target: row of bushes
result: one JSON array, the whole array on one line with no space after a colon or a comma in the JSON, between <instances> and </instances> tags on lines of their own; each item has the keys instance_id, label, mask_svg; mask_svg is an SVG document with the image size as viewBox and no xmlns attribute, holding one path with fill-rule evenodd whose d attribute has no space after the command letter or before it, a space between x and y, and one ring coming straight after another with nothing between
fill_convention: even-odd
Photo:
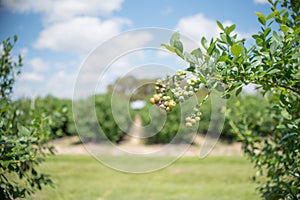
<instances>
[{"instance_id":1,"label":"row of bushes","mask_svg":"<svg viewBox=\"0 0 300 200\"><path fill-rule=\"evenodd\" d=\"M60 137L67 135L72 135L76 134L75 126L72 114L72 101L67 99L60 99L52 96L48 96L43 98L39 97L35 99L21 99L14 101L14 105L18 108L19 112L17 113L21 123L26 124L30 120L32 116L39 114L44 117L48 118L49 124L50 130L51 128L52 138Z\"/></svg>"},{"instance_id":2,"label":"row of bushes","mask_svg":"<svg viewBox=\"0 0 300 200\"><path fill-rule=\"evenodd\" d=\"M88 142L88 141L99 142L104 141L108 139L115 143L119 142L128 130L131 123L130 116L127 109L125 109L127 105L125 100L121 97L115 97L113 105L111 102L112 96L108 93L103 95L98 95L92 96L87 99L82 100L74 102L74 114L77 128L81 137L83 141Z\"/></svg>"},{"instance_id":3,"label":"row of bushes","mask_svg":"<svg viewBox=\"0 0 300 200\"><path fill-rule=\"evenodd\" d=\"M14 105L19 109L18 115L19 121L25 124L32 118L30 117L39 113L48 118L49 124L53 138L72 135L77 135L79 130L81 138L85 141L91 141L96 142L104 140L106 137L113 142L119 142L130 127L130 115L125 115L127 111L124 109L126 101L121 98L116 98L116 102L114 102L114 116L112 112L111 101L111 94L105 94L103 95L95 95L83 100L74 101L74 111L73 108L72 100L68 99L60 99L52 96L48 96L43 98L40 97L33 100L31 99L21 99L14 101Z\"/></svg>"},{"instance_id":4,"label":"row of bushes","mask_svg":"<svg viewBox=\"0 0 300 200\"><path fill-rule=\"evenodd\" d=\"M74 111L75 121L73 117L72 106L72 101L67 99L60 99L50 96L42 98L38 98L33 101L29 99L21 99L13 102L19 109L19 115L20 121L26 122L26 120L32 118L29 116L41 113L49 118L49 123L52 134L52 138L61 137L67 135L77 135L76 125L83 140L87 142L90 141L97 142L105 140L107 138L114 143L118 143L128 131L132 120L137 115L141 116L144 128L144 136L148 138L146 143L150 144L167 143L173 142L176 143L191 141L193 133L207 134L211 120L211 100L209 99L205 102L201 108L202 114L201 119L197 128L186 128L184 125L185 118L191 111L189 105L192 105L189 101L175 107L172 112L166 113L157 106L154 106L147 101L145 107L139 110L132 110L129 105L127 100L123 96L114 97L109 93L105 94L92 96L86 99L74 101ZM236 140L236 135L233 133L229 118L233 121L238 119L247 112L246 116L252 116L247 119L255 124L254 130L261 133L268 134L268 125L271 121L270 116L264 116L264 121L257 123L255 119L263 119L257 116L267 105L266 101L261 97L254 95L241 95L241 96L229 99L226 105L226 116L221 138L222 139L230 142ZM206 96L206 92L203 88L196 94L199 102ZM224 114L220 114L220 118Z\"/></svg>"}]
</instances>

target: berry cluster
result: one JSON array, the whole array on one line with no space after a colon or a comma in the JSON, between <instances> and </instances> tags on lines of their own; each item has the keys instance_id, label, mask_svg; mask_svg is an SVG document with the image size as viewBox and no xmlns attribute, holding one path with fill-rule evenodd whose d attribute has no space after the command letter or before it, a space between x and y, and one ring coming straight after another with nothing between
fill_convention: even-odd
<instances>
[{"instance_id":1,"label":"berry cluster","mask_svg":"<svg viewBox=\"0 0 300 200\"><path fill-rule=\"evenodd\" d=\"M198 107L196 107L194 108L194 112L191 116L187 117L186 117L185 121L186 123L186 127L191 127L195 125L197 125L195 124L201 120L201 117L202 113L200 112Z\"/></svg>"},{"instance_id":2,"label":"berry cluster","mask_svg":"<svg viewBox=\"0 0 300 200\"><path fill-rule=\"evenodd\" d=\"M150 98L150 103L158 105L159 107L163 109L167 112L173 111L171 110L176 106L176 102L173 100L172 100L170 96L163 96L162 93L158 93L160 94L154 94L152 98Z\"/></svg>"},{"instance_id":3,"label":"berry cluster","mask_svg":"<svg viewBox=\"0 0 300 200\"><path fill-rule=\"evenodd\" d=\"M195 94L198 90L201 83L199 79L195 78L189 78L184 84L183 81L187 78L187 72L185 71L180 70L173 76L167 76L161 80L157 80L156 85L156 90L157 94L154 94L150 99L150 103L155 104L166 111L166 112L170 112L179 102L183 102L188 99ZM191 127L200 121L201 113L197 105L194 109L194 113L189 117L186 118L186 126Z\"/></svg>"}]
</instances>

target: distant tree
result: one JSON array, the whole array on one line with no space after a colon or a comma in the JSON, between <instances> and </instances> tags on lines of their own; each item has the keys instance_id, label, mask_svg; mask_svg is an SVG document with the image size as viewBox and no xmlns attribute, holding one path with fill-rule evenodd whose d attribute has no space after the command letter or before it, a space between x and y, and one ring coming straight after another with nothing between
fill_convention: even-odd
<instances>
[{"instance_id":1,"label":"distant tree","mask_svg":"<svg viewBox=\"0 0 300 200\"><path fill-rule=\"evenodd\" d=\"M108 85L107 90L110 92L115 92L119 94L123 95L130 99L132 101L137 100L141 100L146 98L150 95L155 91L155 79L148 79L144 78L140 79L135 77L136 76L129 75L131 76L127 76L120 78L119 78L112 84Z\"/></svg>"}]
</instances>

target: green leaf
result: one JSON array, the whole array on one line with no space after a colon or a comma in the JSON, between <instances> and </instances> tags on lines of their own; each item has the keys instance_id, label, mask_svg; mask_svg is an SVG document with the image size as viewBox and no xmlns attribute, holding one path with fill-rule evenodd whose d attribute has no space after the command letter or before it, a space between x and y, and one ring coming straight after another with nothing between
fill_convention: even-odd
<instances>
[{"instance_id":1,"label":"green leaf","mask_svg":"<svg viewBox=\"0 0 300 200\"><path fill-rule=\"evenodd\" d=\"M180 40L180 36L179 32L175 32L171 37L170 39L170 43L173 47L174 45L174 43L179 40Z\"/></svg>"},{"instance_id":2,"label":"green leaf","mask_svg":"<svg viewBox=\"0 0 300 200\"><path fill-rule=\"evenodd\" d=\"M231 48L231 52L237 57L242 53L243 49L244 48L236 44L233 44Z\"/></svg>"},{"instance_id":3,"label":"green leaf","mask_svg":"<svg viewBox=\"0 0 300 200\"><path fill-rule=\"evenodd\" d=\"M211 43L208 49L207 48L207 53L208 55L212 55L213 52L215 48L215 42L211 42Z\"/></svg>"},{"instance_id":4,"label":"green leaf","mask_svg":"<svg viewBox=\"0 0 300 200\"><path fill-rule=\"evenodd\" d=\"M267 20L269 20L275 16L278 12L277 10L273 10L275 11L267 16Z\"/></svg>"},{"instance_id":5,"label":"green leaf","mask_svg":"<svg viewBox=\"0 0 300 200\"><path fill-rule=\"evenodd\" d=\"M180 40L180 36L179 32L175 32L172 36L170 40L170 42L171 46L172 46L179 50L180 54L181 53L183 52L183 45L181 41Z\"/></svg>"},{"instance_id":6,"label":"green leaf","mask_svg":"<svg viewBox=\"0 0 300 200\"><path fill-rule=\"evenodd\" d=\"M270 75L280 72L280 70L278 69L272 69L268 71L267 70L266 74Z\"/></svg>"},{"instance_id":7,"label":"green leaf","mask_svg":"<svg viewBox=\"0 0 300 200\"><path fill-rule=\"evenodd\" d=\"M278 46L276 42L272 42L271 46L270 47L270 53L273 54L276 52Z\"/></svg>"},{"instance_id":8,"label":"green leaf","mask_svg":"<svg viewBox=\"0 0 300 200\"><path fill-rule=\"evenodd\" d=\"M285 134L282 138L280 142L281 143L285 140L290 139L288 138L295 139L297 138L297 133L287 133L289 134Z\"/></svg>"},{"instance_id":9,"label":"green leaf","mask_svg":"<svg viewBox=\"0 0 300 200\"><path fill-rule=\"evenodd\" d=\"M233 42L232 37L231 37L228 35L226 35L226 42L230 45L232 45Z\"/></svg>"},{"instance_id":10,"label":"green leaf","mask_svg":"<svg viewBox=\"0 0 300 200\"><path fill-rule=\"evenodd\" d=\"M288 30L289 28L289 27L285 25L281 25L280 28L285 34Z\"/></svg>"},{"instance_id":11,"label":"green leaf","mask_svg":"<svg viewBox=\"0 0 300 200\"><path fill-rule=\"evenodd\" d=\"M179 50L179 51L182 55L183 51L183 45L181 41L175 41L174 47L178 50Z\"/></svg>"},{"instance_id":12,"label":"green leaf","mask_svg":"<svg viewBox=\"0 0 300 200\"><path fill-rule=\"evenodd\" d=\"M264 25L266 25L266 18L263 14L259 12L255 12L255 13L258 17L259 22Z\"/></svg>"},{"instance_id":13,"label":"green leaf","mask_svg":"<svg viewBox=\"0 0 300 200\"><path fill-rule=\"evenodd\" d=\"M14 41L15 43L18 39L18 36L16 35L14 35Z\"/></svg>"},{"instance_id":14,"label":"green leaf","mask_svg":"<svg viewBox=\"0 0 300 200\"><path fill-rule=\"evenodd\" d=\"M288 113L289 112L285 109L281 111L281 115L286 119L291 120L292 118L292 116Z\"/></svg>"},{"instance_id":15,"label":"green leaf","mask_svg":"<svg viewBox=\"0 0 300 200\"><path fill-rule=\"evenodd\" d=\"M199 72L198 76L203 84L206 84L206 81L203 75Z\"/></svg>"},{"instance_id":16,"label":"green leaf","mask_svg":"<svg viewBox=\"0 0 300 200\"><path fill-rule=\"evenodd\" d=\"M273 37L276 41L281 42L282 42L282 38L283 37L279 36L277 32L273 31Z\"/></svg>"},{"instance_id":17,"label":"green leaf","mask_svg":"<svg viewBox=\"0 0 300 200\"><path fill-rule=\"evenodd\" d=\"M296 35L300 33L300 25L297 29L296 27L296 31L295 29L293 33L294 34Z\"/></svg>"},{"instance_id":18,"label":"green leaf","mask_svg":"<svg viewBox=\"0 0 300 200\"><path fill-rule=\"evenodd\" d=\"M20 124L18 124L17 126L18 132L19 130L20 135L25 136L30 136L31 134L32 133L28 130L30 129L28 129L24 126Z\"/></svg>"},{"instance_id":19,"label":"green leaf","mask_svg":"<svg viewBox=\"0 0 300 200\"><path fill-rule=\"evenodd\" d=\"M203 55L201 49L199 48L196 49L191 52L191 54L197 57L198 58L202 58Z\"/></svg>"},{"instance_id":20,"label":"green leaf","mask_svg":"<svg viewBox=\"0 0 300 200\"><path fill-rule=\"evenodd\" d=\"M240 87L236 90L236 96L238 96L242 91L242 86Z\"/></svg>"},{"instance_id":21,"label":"green leaf","mask_svg":"<svg viewBox=\"0 0 300 200\"><path fill-rule=\"evenodd\" d=\"M166 44L162 44L160 45L164 47L171 52L176 53L175 48L172 46Z\"/></svg>"},{"instance_id":22,"label":"green leaf","mask_svg":"<svg viewBox=\"0 0 300 200\"><path fill-rule=\"evenodd\" d=\"M233 31L235 30L236 26L234 23L233 25L232 25L229 27L228 28L226 31L226 35L227 33L228 35Z\"/></svg>"},{"instance_id":23,"label":"green leaf","mask_svg":"<svg viewBox=\"0 0 300 200\"><path fill-rule=\"evenodd\" d=\"M230 99L231 95L227 93L228 94L223 95L222 98L226 99Z\"/></svg>"},{"instance_id":24,"label":"green leaf","mask_svg":"<svg viewBox=\"0 0 300 200\"><path fill-rule=\"evenodd\" d=\"M207 41L205 37L202 37L201 42L202 46L206 49L207 49Z\"/></svg>"},{"instance_id":25,"label":"green leaf","mask_svg":"<svg viewBox=\"0 0 300 200\"><path fill-rule=\"evenodd\" d=\"M267 37L271 31L271 28L269 26L268 28L264 30L264 36Z\"/></svg>"},{"instance_id":26,"label":"green leaf","mask_svg":"<svg viewBox=\"0 0 300 200\"><path fill-rule=\"evenodd\" d=\"M221 22L217 21L217 24L219 28L223 31L225 31L225 30Z\"/></svg>"},{"instance_id":27,"label":"green leaf","mask_svg":"<svg viewBox=\"0 0 300 200\"><path fill-rule=\"evenodd\" d=\"M254 39L256 39L256 44L261 47L263 46L264 42L261 38L258 37Z\"/></svg>"},{"instance_id":28,"label":"green leaf","mask_svg":"<svg viewBox=\"0 0 300 200\"><path fill-rule=\"evenodd\" d=\"M195 72L195 66L192 64L190 64L189 68L186 69L186 71L193 72Z\"/></svg>"}]
</instances>

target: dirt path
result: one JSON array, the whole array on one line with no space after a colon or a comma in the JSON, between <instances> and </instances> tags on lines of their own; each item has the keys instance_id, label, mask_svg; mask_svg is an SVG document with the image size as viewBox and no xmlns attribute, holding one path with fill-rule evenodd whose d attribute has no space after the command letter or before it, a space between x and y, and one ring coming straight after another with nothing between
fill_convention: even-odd
<instances>
[{"instance_id":1,"label":"dirt path","mask_svg":"<svg viewBox=\"0 0 300 200\"><path fill-rule=\"evenodd\" d=\"M49 143L54 146L57 154L66 154L83 155L87 155L90 153L85 149L94 148L92 149L98 148L100 152L103 151L103 147L101 147L101 144L87 144L83 145L80 140L78 136L66 137L54 140ZM134 139L132 139L125 143L120 144L116 146L119 149L121 149L127 152L138 153L146 153L151 152L158 151L164 147L164 145L144 145ZM212 156L221 155L241 155L243 154L240 143L226 144L218 142L212 150L209 155L214 155ZM200 152L200 145L204 140L204 136L198 135L195 139L196 145L191 145L187 151L185 152L184 156L198 156ZM177 155L177 152L181 145L172 145L166 155L171 156ZM111 154L115 154L112 151Z\"/></svg>"},{"instance_id":2,"label":"dirt path","mask_svg":"<svg viewBox=\"0 0 300 200\"><path fill-rule=\"evenodd\" d=\"M144 144L144 140L142 138L142 120L140 116L138 115L136 115L134 121L131 126L128 132L123 139L123 141L119 144L124 146L128 145L137 146L135 145L140 145Z\"/></svg>"}]
</instances>

